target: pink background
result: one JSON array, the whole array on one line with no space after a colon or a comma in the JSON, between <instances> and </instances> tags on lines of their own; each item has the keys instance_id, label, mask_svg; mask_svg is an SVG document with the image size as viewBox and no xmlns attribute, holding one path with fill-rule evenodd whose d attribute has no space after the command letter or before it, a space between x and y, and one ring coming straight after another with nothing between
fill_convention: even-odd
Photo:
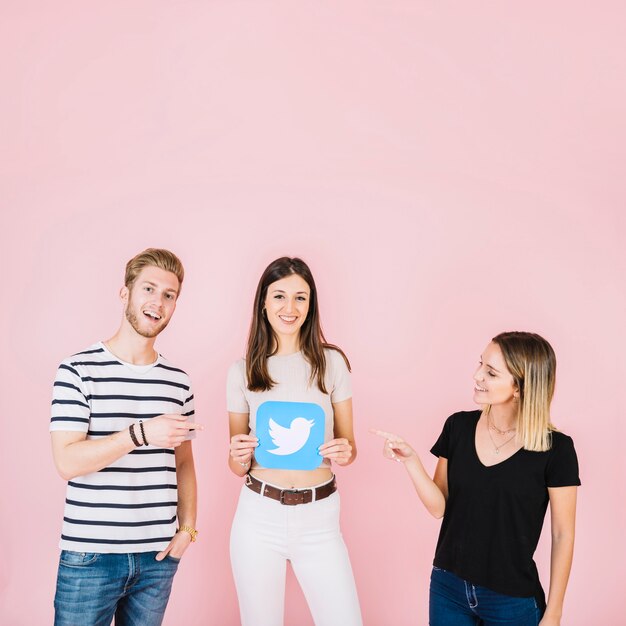
<instances>
[{"instance_id":1,"label":"pink background","mask_svg":"<svg viewBox=\"0 0 626 626\"><path fill-rule=\"evenodd\" d=\"M200 486L199 542L188 551L176 580L165 624L230 626L239 622L228 558L228 534L240 483L226 468L225 370L243 352L255 284L265 264L281 254L300 255L310 263L319 285L325 333L352 358L358 460L339 472L344 534L350 549L367 625L426 625L428 577L439 524L424 512L401 468L383 460L370 426L399 431L416 444L429 468L435 464L428 452L448 414L471 407L471 378L478 356L492 335L502 330L525 329L542 333L553 343L560 361L553 421L575 439L581 465L578 536L563 625L614 625L623 620L624 504L624 331L626 108L625 12L618 2L530 2L519 4L491 2L163 1L4 1L0 10L2 268L1 366L2 370L0 622L13 626L50 624L65 486L53 468L47 431L52 380L59 360L116 331L121 309L117 296L126 260L146 246L167 246L182 256L188 276L174 321L158 342L161 351L189 372L195 385L198 418L207 426L195 445ZM311 624L300 591L290 577L286 624ZM545 535L536 556L546 585L549 543Z\"/></svg>"}]
</instances>

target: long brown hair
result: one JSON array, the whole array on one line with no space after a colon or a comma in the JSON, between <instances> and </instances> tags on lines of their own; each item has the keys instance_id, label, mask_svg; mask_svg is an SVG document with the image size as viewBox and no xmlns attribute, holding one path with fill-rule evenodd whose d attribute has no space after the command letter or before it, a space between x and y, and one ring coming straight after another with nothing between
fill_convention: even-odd
<instances>
[{"instance_id":1,"label":"long brown hair","mask_svg":"<svg viewBox=\"0 0 626 626\"><path fill-rule=\"evenodd\" d=\"M267 318L263 313L264 305L269 285L283 278L295 274L301 277L308 285L310 289L309 310L306 318L299 331L300 348L311 367L310 385L316 380L318 387L322 393L328 394L324 381L326 370L326 361L324 348L340 351L350 371L350 365L346 356L340 348L326 341L321 327L316 286L311 271L305 262L299 258L281 257L268 265L260 278L255 295L252 320L249 333L246 357L246 373L248 381L248 389L252 391L267 391L277 383L270 377L267 365L267 358L278 351L278 339Z\"/></svg>"},{"instance_id":2,"label":"long brown hair","mask_svg":"<svg viewBox=\"0 0 626 626\"><path fill-rule=\"evenodd\" d=\"M551 432L556 430L550 419L550 405L554 394L556 373L556 357L553 349L547 341L537 334L526 332L503 332L491 340L500 347L507 367L519 392L517 439L527 451L545 451L551 448ZM489 413L490 406L486 406L484 412Z\"/></svg>"}]
</instances>

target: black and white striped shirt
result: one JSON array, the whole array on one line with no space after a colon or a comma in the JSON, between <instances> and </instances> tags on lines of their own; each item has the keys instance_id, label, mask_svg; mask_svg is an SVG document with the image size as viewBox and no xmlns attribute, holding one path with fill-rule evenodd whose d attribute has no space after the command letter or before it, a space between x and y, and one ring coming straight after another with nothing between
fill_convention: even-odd
<instances>
[{"instance_id":1,"label":"black and white striped shirt","mask_svg":"<svg viewBox=\"0 0 626 626\"><path fill-rule=\"evenodd\" d=\"M66 550L115 553L141 552L163 550L176 532L177 486L174 450L141 446L98 472L73 478L68 483L60 548ZM194 401L189 378L185 372L172 366L160 355L155 363L149 366L136 366L122 362L98 342L86 350L64 360L60 365L54 382L50 431L86 432L88 439L97 439L125 429L140 419L147 420L162 414L181 414L190 417L194 415Z\"/></svg>"}]
</instances>

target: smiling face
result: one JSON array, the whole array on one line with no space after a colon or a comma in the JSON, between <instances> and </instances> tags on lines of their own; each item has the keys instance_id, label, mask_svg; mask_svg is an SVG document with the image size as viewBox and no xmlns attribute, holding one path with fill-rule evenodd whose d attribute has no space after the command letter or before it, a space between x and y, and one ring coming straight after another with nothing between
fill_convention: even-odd
<instances>
[{"instance_id":1,"label":"smiling face","mask_svg":"<svg viewBox=\"0 0 626 626\"><path fill-rule=\"evenodd\" d=\"M174 273L166 271L154 266L147 266L142 269L132 285L130 290L126 287L122 288L121 295L125 305L125 318L138 335L148 338L154 338L167 326L174 312L179 288L179 281Z\"/></svg>"},{"instance_id":2,"label":"smiling face","mask_svg":"<svg viewBox=\"0 0 626 626\"><path fill-rule=\"evenodd\" d=\"M264 303L264 309L268 321L278 338L298 336L301 328L307 317L310 300L310 289L308 284L299 274L293 274L271 283L268 287Z\"/></svg>"},{"instance_id":3,"label":"smiling face","mask_svg":"<svg viewBox=\"0 0 626 626\"><path fill-rule=\"evenodd\" d=\"M497 344L492 342L486 348L481 356L480 364L474 375L475 386L473 401L481 405L501 405L514 404L519 396L519 391L510 372L507 367L504 357L500 348Z\"/></svg>"}]
</instances>

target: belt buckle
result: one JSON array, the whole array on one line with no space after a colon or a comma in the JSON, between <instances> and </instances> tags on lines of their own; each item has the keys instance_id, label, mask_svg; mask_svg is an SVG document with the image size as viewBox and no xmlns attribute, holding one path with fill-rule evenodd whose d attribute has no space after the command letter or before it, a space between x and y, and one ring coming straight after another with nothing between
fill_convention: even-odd
<instances>
[{"instance_id":1,"label":"belt buckle","mask_svg":"<svg viewBox=\"0 0 626 626\"><path fill-rule=\"evenodd\" d=\"M312 490L307 489L303 490L289 489L283 489L280 493L280 503L283 505L291 506L305 503L304 499L306 494ZM290 501L285 499L285 494L290 495L300 494L299 497L294 500Z\"/></svg>"}]
</instances>

